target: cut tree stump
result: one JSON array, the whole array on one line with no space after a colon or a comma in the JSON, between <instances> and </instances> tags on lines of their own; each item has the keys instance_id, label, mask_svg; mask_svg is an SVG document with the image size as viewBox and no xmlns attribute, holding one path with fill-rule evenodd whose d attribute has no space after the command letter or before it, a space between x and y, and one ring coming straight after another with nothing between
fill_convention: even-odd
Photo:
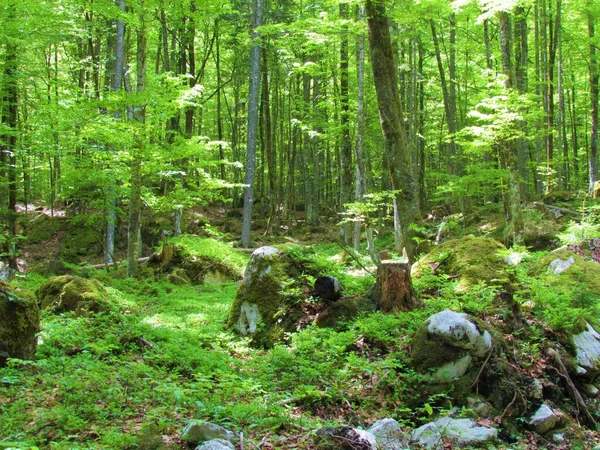
<instances>
[{"instance_id":1,"label":"cut tree stump","mask_svg":"<svg viewBox=\"0 0 600 450\"><path fill-rule=\"evenodd\" d=\"M406 263L402 263L393 261L382 261L377 270L377 278L372 297L376 304L378 309L384 312L409 311L421 306L413 287L410 272L410 265Z\"/></svg>"}]
</instances>

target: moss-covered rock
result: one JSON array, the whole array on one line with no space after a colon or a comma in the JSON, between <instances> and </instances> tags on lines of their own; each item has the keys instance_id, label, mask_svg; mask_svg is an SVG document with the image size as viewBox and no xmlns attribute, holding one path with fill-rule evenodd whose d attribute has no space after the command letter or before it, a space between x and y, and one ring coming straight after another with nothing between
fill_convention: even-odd
<instances>
[{"instance_id":1,"label":"moss-covered rock","mask_svg":"<svg viewBox=\"0 0 600 450\"><path fill-rule=\"evenodd\" d=\"M597 297L600 301L600 264L592 261L586 261L577 253L563 246L549 254L536 263L532 264L529 271L530 275L538 277L547 283L551 287L557 288L566 293L572 293L580 298L583 295ZM562 260L565 264L559 264ZM563 267L562 271L558 266Z\"/></svg>"},{"instance_id":2,"label":"moss-covered rock","mask_svg":"<svg viewBox=\"0 0 600 450\"><path fill-rule=\"evenodd\" d=\"M31 273L39 274L44 276L57 275L65 275L69 273L69 269L61 260L57 259L48 259L50 260L41 261L35 264L30 270Z\"/></svg>"},{"instance_id":3,"label":"moss-covered rock","mask_svg":"<svg viewBox=\"0 0 600 450\"><path fill-rule=\"evenodd\" d=\"M231 308L228 320L228 325L244 336L252 336L253 343L260 346L269 347L284 337L285 332L294 331L297 323L302 314L300 303L302 296L301 288L290 274L293 273L292 260L283 252L273 247L261 247L252 254L245 271L244 277Z\"/></svg>"},{"instance_id":4,"label":"moss-covered rock","mask_svg":"<svg viewBox=\"0 0 600 450\"><path fill-rule=\"evenodd\" d=\"M4 365L7 357L26 359L32 358L35 353L37 341L36 334L40 328L40 317L38 305L34 295L30 292L22 289L13 288L4 282L0 282L0 367Z\"/></svg>"},{"instance_id":5,"label":"moss-covered rock","mask_svg":"<svg viewBox=\"0 0 600 450\"><path fill-rule=\"evenodd\" d=\"M66 230L68 222L68 219L61 217L52 217L42 214L31 222L27 231L26 235L28 243L37 243L49 240L62 230Z\"/></svg>"},{"instance_id":6,"label":"moss-covered rock","mask_svg":"<svg viewBox=\"0 0 600 450\"><path fill-rule=\"evenodd\" d=\"M361 314L375 311L375 304L370 298L362 298L348 297L335 302L331 304L324 310L320 312L315 320L316 325L320 327L325 327L338 328L347 322L356 318Z\"/></svg>"},{"instance_id":7,"label":"moss-covered rock","mask_svg":"<svg viewBox=\"0 0 600 450\"><path fill-rule=\"evenodd\" d=\"M38 289L37 294L38 302L41 309L50 308L58 313L70 311L77 311L80 315L88 311L97 312L109 309L108 293L105 288L98 280L81 278L76 276L66 275L57 277L51 278L43 285Z\"/></svg>"},{"instance_id":8,"label":"moss-covered rock","mask_svg":"<svg viewBox=\"0 0 600 450\"><path fill-rule=\"evenodd\" d=\"M168 275L168 279L172 284L181 286L182 285L187 285L191 284L190 280L185 270L181 268L177 267Z\"/></svg>"},{"instance_id":9,"label":"moss-covered rock","mask_svg":"<svg viewBox=\"0 0 600 450\"><path fill-rule=\"evenodd\" d=\"M490 333L486 330L480 329L476 321L465 314L461 314L450 310L445 310L428 318L412 339L412 349L411 358L416 369L424 373L431 372L435 383L448 383L465 375L471 365L473 359L486 357L492 349L492 341Z\"/></svg>"},{"instance_id":10,"label":"moss-covered rock","mask_svg":"<svg viewBox=\"0 0 600 450\"><path fill-rule=\"evenodd\" d=\"M61 256L66 260L72 262L78 262L80 257L89 256L95 256L100 254L102 250L102 234L94 228L82 223L70 223L68 233L61 250Z\"/></svg>"},{"instance_id":11,"label":"moss-covered rock","mask_svg":"<svg viewBox=\"0 0 600 450\"><path fill-rule=\"evenodd\" d=\"M482 282L487 285L501 287L506 285L509 281L509 277L506 271L508 265L499 253L506 250L505 246L499 242L492 239L467 236L462 238L450 240L441 244L414 264L411 270L411 274L414 279L418 279L424 276L433 274L437 275L444 274L458 281L456 289L460 292L468 292L474 286ZM446 281L440 279L440 284Z\"/></svg>"}]
</instances>

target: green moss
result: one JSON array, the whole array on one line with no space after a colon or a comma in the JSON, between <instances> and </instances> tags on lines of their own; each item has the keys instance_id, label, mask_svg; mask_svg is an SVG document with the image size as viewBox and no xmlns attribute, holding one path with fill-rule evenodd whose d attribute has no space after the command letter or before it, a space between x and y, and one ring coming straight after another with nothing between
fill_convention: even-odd
<instances>
[{"instance_id":1,"label":"green moss","mask_svg":"<svg viewBox=\"0 0 600 450\"><path fill-rule=\"evenodd\" d=\"M31 222L29 229L26 235L28 243L37 243L49 240L55 236L60 231L65 229L68 219L61 217L51 217L43 214Z\"/></svg>"},{"instance_id":2,"label":"green moss","mask_svg":"<svg viewBox=\"0 0 600 450\"><path fill-rule=\"evenodd\" d=\"M34 295L30 291L9 286L8 284L2 282L0 285L0 365L1 367L6 354L10 357L25 359L29 359L35 354L36 344L36 334L39 330L40 326L40 318L38 305Z\"/></svg>"},{"instance_id":3,"label":"green moss","mask_svg":"<svg viewBox=\"0 0 600 450\"><path fill-rule=\"evenodd\" d=\"M456 361L467 354L468 352L459 348L451 346L436 338L430 335L427 330L428 324L426 323L419 329L412 339L412 346L411 357L414 367L419 371L424 372L432 368L438 368L443 366L448 363Z\"/></svg>"},{"instance_id":4,"label":"green moss","mask_svg":"<svg viewBox=\"0 0 600 450\"><path fill-rule=\"evenodd\" d=\"M68 261L76 261L78 257L90 255L97 255L101 251L102 245L102 235L94 229L81 223L69 225L68 235L63 244L61 251L61 255Z\"/></svg>"},{"instance_id":5,"label":"green moss","mask_svg":"<svg viewBox=\"0 0 600 450\"><path fill-rule=\"evenodd\" d=\"M108 293L102 284L97 280L80 278L75 276L66 275L49 279L37 292L38 301L41 309L51 308L58 313L69 311L76 311L79 313L86 311L92 311L97 312L108 309L109 305L108 300Z\"/></svg>"},{"instance_id":6,"label":"green moss","mask_svg":"<svg viewBox=\"0 0 600 450\"><path fill-rule=\"evenodd\" d=\"M192 262L204 263L196 265L205 268L212 266L218 266L225 272L236 278L241 278L248 260L248 255L235 249L230 245L213 239L187 235L183 235L169 239L169 243L174 244L179 250L183 258L188 262L190 271L194 268ZM193 274L187 273L193 281Z\"/></svg>"},{"instance_id":7,"label":"green moss","mask_svg":"<svg viewBox=\"0 0 600 450\"><path fill-rule=\"evenodd\" d=\"M481 282L491 286L505 286L509 281L509 277L506 271L508 265L499 254L502 250L507 250L505 246L499 242L492 239L469 236L458 239L450 240L438 246L431 252L419 260L412 268L411 275L416 279L431 273L444 274L458 281L456 290L460 292L469 292L473 287Z\"/></svg>"},{"instance_id":8,"label":"green moss","mask_svg":"<svg viewBox=\"0 0 600 450\"><path fill-rule=\"evenodd\" d=\"M295 326L302 314L299 305L299 301L302 297L302 289L290 275L291 270L291 261L285 254L279 253L254 260L252 266L256 273L242 282L232 306L227 325L231 328L236 326L240 317L242 304L257 305L257 309L260 315L257 331L253 334L253 343L263 347L270 347L283 338L286 332L295 331Z\"/></svg>"}]
</instances>

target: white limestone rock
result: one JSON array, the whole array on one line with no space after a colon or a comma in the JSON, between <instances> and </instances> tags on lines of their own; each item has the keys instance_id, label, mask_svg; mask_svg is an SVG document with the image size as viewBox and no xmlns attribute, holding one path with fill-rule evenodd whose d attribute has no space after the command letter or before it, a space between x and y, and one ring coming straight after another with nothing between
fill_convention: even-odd
<instances>
[{"instance_id":1,"label":"white limestone rock","mask_svg":"<svg viewBox=\"0 0 600 450\"><path fill-rule=\"evenodd\" d=\"M485 330L482 334L475 324L468 319L468 315L463 313L459 313L449 310L445 310L432 316L428 320L428 332L439 337L450 345L468 350L473 356L481 358L487 355L492 347L492 342L491 335Z\"/></svg>"},{"instance_id":2,"label":"white limestone rock","mask_svg":"<svg viewBox=\"0 0 600 450\"><path fill-rule=\"evenodd\" d=\"M235 446L230 442L226 440L222 439L213 439L208 441L207 441L200 445L194 450L235 450Z\"/></svg>"},{"instance_id":3,"label":"white limestone rock","mask_svg":"<svg viewBox=\"0 0 600 450\"><path fill-rule=\"evenodd\" d=\"M222 439L228 441L232 441L236 439L236 436L230 431L218 425L212 423L199 420L191 420L186 426L181 434L181 440L193 444L198 444L215 439Z\"/></svg>"},{"instance_id":4,"label":"white limestone rock","mask_svg":"<svg viewBox=\"0 0 600 450\"><path fill-rule=\"evenodd\" d=\"M368 432L375 436L379 448L385 450L402 450L408 448L408 439L406 433L401 428L397 421L391 418L387 418L375 422L368 430Z\"/></svg>"},{"instance_id":5,"label":"white limestone rock","mask_svg":"<svg viewBox=\"0 0 600 450\"><path fill-rule=\"evenodd\" d=\"M586 330L576 335L572 338L576 351L575 361L578 367L578 373L587 374L594 374L600 369L600 335L588 322L586 325Z\"/></svg>"},{"instance_id":6,"label":"white limestone rock","mask_svg":"<svg viewBox=\"0 0 600 450\"><path fill-rule=\"evenodd\" d=\"M461 358L455 361L447 363L442 366L436 370L433 376L436 382L441 383L451 383L454 379L462 377L468 370L471 364L472 359L471 355L467 354Z\"/></svg>"},{"instance_id":7,"label":"white limestone rock","mask_svg":"<svg viewBox=\"0 0 600 450\"><path fill-rule=\"evenodd\" d=\"M563 272L569 268L574 264L575 264L575 260L573 256L571 256L565 260L558 258L552 261L549 266L548 271L556 275L558 275Z\"/></svg>"},{"instance_id":8,"label":"white limestone rock","mask_svg":"<svg viewBox=\"0 0 600 450\"><path fill-rule=\"evenodd\" d=\"M560 418L550 407L545 404L542 404L530 419L528 423L531 428L539 434L543 434L557 427L560 422Z\"/></svg>"},{"instance_id":9,"label":"white limestone rock","mask_svg":"<svg viewBox=\"0 0 600 450\"><path fill-rule=\"evenodd\" d=\"M424 425L411 432L410 441L427 448L443 448L443 440L448 440L459 446L472 446L483 445L496 440L498 436L498 431L494 428L490 428L481 426L471 419L456 419L449 417L444 417L432 422Z\"/></svg>"},{"instance_id":10,"label":"white limestone rock","mask_svg":"<svg viewBox=\"0 0 600 450\"><path fill-rule=\"evenodd\" d=\"M261 264L259 261L265 258L279 254L280 252L277 248L269 246L264 246L255 250L251 255L244 273L244 282L248 284L252 281L255 276L260 277L270 272L270 265Z\"/></svg>"}]
</instances>

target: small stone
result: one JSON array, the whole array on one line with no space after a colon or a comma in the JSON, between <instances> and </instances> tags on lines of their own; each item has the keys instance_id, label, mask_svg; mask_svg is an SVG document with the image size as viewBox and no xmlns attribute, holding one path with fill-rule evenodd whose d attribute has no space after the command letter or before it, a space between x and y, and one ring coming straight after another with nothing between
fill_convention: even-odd
<instances>
[{"instance_id":1,"label":"small stone","mask_svg":"<svg viewBox=\"0 0 600 450\"><path fill-rule=\"evenodd\" d=\"M186 442L193 444L197 444L216 439L222 439L228 441L233 441L235 437L234 433L218 425L198 420L193 420L186 426L181 434L181 439Z\"/></svg>"},{"instance_id":2,"label":"small stone","mask_svg":"<svg viewBox=\"0 0 600 450\"><path fill-rule=\"evenodd\" d=\"M591 384L585 384L584 387L586 391L589 395L596 396L600 391L595 385Z\"/></svg>"},{"instance_id":3,"label":"small stone","mask_svg":"<svg viewBox=\"0 0 600 450\"><path fill-rule=\"evenodd\" d=\"M567 260L563 260L559 258L552 261L549 266L548 271L556 275L560 274L569 268L574 264L575 264L575 260L573 256L570 256Z\"/></svg>"},{"instance_id":4,"label":"small stone","mask_svg":"<svg viewBox=\"0 0 600 450\"><path fill-rule=\"evenodd\" d=\"M194 450L235 450L235 446L230 442L226 440L222 439L213 439L208 441L207 441L200 445Z\"/></svg>"},{"instance_id":5,"label":"small stone","mask_svg":"<svg viewBox=\"0 0 600 450\"><path fill-rule=\"evenodd\" d=\"M406 435L396 420L389 418L376 421L367 431L375 436L378 445L381 449L390 450L404 450L408 445L408 440Z\"/></svg>"},{"instance_id":6,"label":"small stone","mask_svg":"<svg viewBox=\"0 0 600 450\"><path fill-rule=\"evenodd\" d=\"M558 444L565 443L566 441L566 439L564 433L557 433L553 435L553 441Z\"/></svg>"},{"instance_id":7,"label":"small stone","mask_svg":"<svg viewBox=\"0 0 600 450\"><path fill-rule=\"evenodd\" d=\"M495 428L490 428L481 426L471 419L456 419L448 417L444 417L432 422L424 425L414 430L410 437L410 441L428 448L443 448L443 441L448 440L460 446L473 446L497 440L498 432Z\"/></svg>"},{"instance_id":8,"label":"small stone","mask_svg":"<svg viewBox=\"0 0 600 450\"><path fill-rule=\"evenodd\" d=\"M479 397L467 397L467 406L472 410L476 417L485 418L489 418L494 415L493 410L493 406L489 403Z\"/></svg>"},{"instance_id":9,"label":"small stone","mask_svg":"<svg viewBox=\"0 0 600 450\"><path fill-rule=\"evenodd\" d=\"M530 419L528 423L533 430L540 434L543 434L555 428L560 422L560 418L550 407L545 404L542 404Z\"/></svg>"}]
</instances>

